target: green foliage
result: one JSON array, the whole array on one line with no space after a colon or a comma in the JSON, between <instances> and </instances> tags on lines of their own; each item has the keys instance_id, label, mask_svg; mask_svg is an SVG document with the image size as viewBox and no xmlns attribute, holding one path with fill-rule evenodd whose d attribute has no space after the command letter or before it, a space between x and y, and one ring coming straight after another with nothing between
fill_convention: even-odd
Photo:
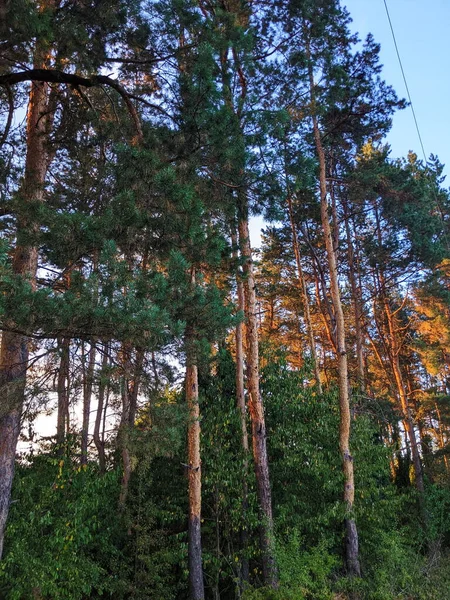
<instances>
[{"instance_id":1,"label":"green foliage","mask_svg":"<svg viewBox=\"0 0 450 600\"><path fill-rule=\"evenodd\" d=\"M5 558L1 564L0 588L3 597L9 600L32 600L36 598L59 600L78 600L103 594L119 597L122 584L118 569L120 554L117 548L117 541L121 534L121 521L117 518L116 503L119 486L119 475L114 470L101 477L93 464L81 469L72 459L51 453L28 457L29 461L19 466L14 485Z\"/></svg>"}]
</instances>

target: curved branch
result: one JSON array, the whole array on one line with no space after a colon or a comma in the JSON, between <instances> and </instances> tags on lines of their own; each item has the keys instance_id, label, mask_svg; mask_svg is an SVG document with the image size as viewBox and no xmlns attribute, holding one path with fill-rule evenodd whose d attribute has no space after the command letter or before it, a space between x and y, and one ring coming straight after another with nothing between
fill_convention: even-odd
<instances>
[{"instance_id":1,"label":"curved branch","mask_svg":"<svg viewBox=\"0 0 450 600\"><path fill-rule=\"evenodd\" d=\"M58 83L89 88L104 85L108 86L117 91L124 101L131 116L135 127L139 144L143 143L143 134L139 117L135 107L132 102L130 96L123 86L115 80L103 75L95 75L89 78L74 74L66 73L60 70L44 69L32 69L13 73L0 76L0 85L8 86L27 81L38 81L50 83Z\"/></svg>"}]
</instances>

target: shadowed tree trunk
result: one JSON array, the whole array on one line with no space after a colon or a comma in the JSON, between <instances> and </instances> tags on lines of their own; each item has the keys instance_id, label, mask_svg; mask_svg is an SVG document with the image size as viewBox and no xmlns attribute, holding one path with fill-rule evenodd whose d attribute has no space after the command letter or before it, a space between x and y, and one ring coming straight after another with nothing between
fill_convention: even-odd
<instances>
[{"instance_id":1,"label":"shadowed tree trunk","mask_svg":"<svg viewBox=\"0 0 450 600\"><path fill-rule=\"evenodd\" d=\"M123 369L122 408L122 413L118 436L118 443L120 448L122 460L122 467L123 471L119 504L122 508L125 506L132 469L130 449L130 432L134 426L137 407L137 402L142 371L144 355L144 351L141 349L136 350L135 359L133 362L131 348L129 344L124 344L122 353Z\"/></svg>"},{"instance_id":2,"label":"shadowed tree trunk","mask_svg":"<svg viewBox=\"0 0 450 600\"><path fill-rule=\"evenodd\" d=\"M58 398L57 421L57 439L58 451L61 455L64 451L64 444L68 425L67 420L69 401L69 360L70 342L68 338L63 338L59 343L60 361L58 374L57 391Z\"/></svg>"},{"instance_id":3,"label":"shadowed tree trunk","mask_svg":"<svg viewBox=\"0 0 450 600\"><path fill-rule=\"evenodd\" d=\"M108 346L106 343L103 349L103 354L100 374L98 388L98 402L94 427L93 438L98 453L100 473L106 473L106 466L105 445L100 432L101 428L103 414L105 406L105 395L107 383L105 378L105 374L108 363Z\"/></svg>"},{"instance_id":4,"label":"shadowed tree trunk","mask_svg":"<svg viewBox=\"0 0 450 600\"><path fill-rule=\"evenodd\" d=\"M89 427L91 404L96 354L96 347L94 343L91 343L89 352L88 365L85 364L85 353L83 348L83 418L82 427L81 450L81 464L86 466L88 459Z\"/></svg>"},{"instance_id":5,"label":"shadowed tree trunk","mask_svg":"<svg viewBox=\"0 0 450 600\"><path fill-rule=\"evenodd\" d=\"M22 205L17 220L16 246L13 254L12 265L13 272L20 276L34 289L38 258L38 249L25 239L36 231L36 225L31 216L35 211L29 209L43 202L44 194L44 185L48 164L48 160L46 144L49 125L51 117L48 112L48 84L44 82L32 82L29 99L27 119L27 147L24 179L20 194ZM14 471L15 454L20 429L24 398L29 354L28 337L12 331L3 331L0 355L0 387L2 398L0 413L0 559L2 554L5 527L9 509L10 497ZM36 56L36 63L41 66L44 62L38 50Z\"/></svg>"},{"instance_id":6,"label":"shadowed tree trunk","mask_svg":"<svg viewBox=\"0 0 450 600\"><path fill-rule=\"evenodd\" d=\"M347 241L347 255L349 270L349 279L352 292L352 301L354 313L355 334L356 342L357 373L358 387L361 394L365 391L365 374L364 357L363 328L362 324L363 312L361 308L361 291L357 283L355 254L353 244L349 219L347 201L343 200L345 226Z\"/></svg>"}]
</instances>

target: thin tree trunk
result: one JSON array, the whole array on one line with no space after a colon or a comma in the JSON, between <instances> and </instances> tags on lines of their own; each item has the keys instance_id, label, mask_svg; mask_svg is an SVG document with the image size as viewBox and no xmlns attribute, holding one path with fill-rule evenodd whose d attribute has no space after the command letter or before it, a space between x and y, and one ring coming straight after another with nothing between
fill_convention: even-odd
<instances>
[{"instance_id":1,"label":"thin tree trunk","mask_svg":"<svg viewBox=\"0 0 450 600\"><path fill-rule=\"evenodd\" d=\"M27 337L12 331L3 331L0 355L0 387L3 398L0 413L0 559L3 552L4 534L9 508L14 469L15 453L20 430L25 390L29 351ZM27 148L24 179L20 195L24 205L32 206L43 202L44 186L48 163L46 146L49 116L47 112L48 98L48 84L41 82L32 82L27 117ZM26 210L22 210L17 225L17 240L12 262L13 272L29 282L34 289L38 258L38 249L26 243L27 234L36 232L36 225L28 216ZM43 55L37 50L35 65L40 66L44 65ZM34 210L29 212L34 215Z\"/></svg>"},{"instance_id":2,"label":"thin tree trunk","mask_svg":"<svg viewBox=\"0 0 450 600\"><path fill-rule=\"evenodd\" d=\"M248 405L252 427L252 444L257 486L257 493L261 513L260 542L264 584L274 588L278 588L278 578L275 555L275 546L269 473L266 439L266 430L263 405L259 389L258 315L253 268L253 263L248 224L248 204L245 195L242 191L238 199L238 232L240 253L243 260L244 290L247 348L247 377ZM234 106L229 69L228 49L221 52L220 63L225 104L233 111L239 131L238 137L243 135L241 127L241 113L247 93L247 81L235 48L231 48L234 62L234 68L240 82L241 92L238 105ZM240 17L247 21L249 14L241 13ZM232 8L229 13L236 17L238 13ZM246 166L241 164L243 174Z\"/></svg>"},{"instance_id":3,"label":"thin tree trunk","mask_svg":"<svg viewBox=\"0 0 450 600\"><path fill-rule=\"evenodd\" d=\"M144 351L140 349L136 351L136 355L134 365L131 356L132 351L129 344L123 344L123 359L122 417L119 429L118 440L121 451L123 471L121 489L119 500L120 507L124 508L128 492L129 483L131 476L130 432L134 426L139 388L144 355ZM131 377L126 375L131 373Z\"/></svg>"},{"instance_id":4,"label":"thin tree trunk","mask_svg":"<svg viewBox=\"0 0 450 600\"><path fill-rule=\"evenodd\" d=\"M290 222L293 248L295 258L297 267L297 273L300 291L302 297L304 308L304 312L311 354L318 392L322 394L322 388L319 367L314 336L314 331L311 318L309 297L301 262L300 248L299 248L297 232L293 213L291 196L289 194L287 198L288 213Z\"/></svg>"},{"instance_id":5,"label":"thin tree trunk","mask_svg":"<svg viewBox=\"0 0 450 600\"><path fill-rule=\"evenodd\" d=\"M64 450L64 445L66 434L66 421L68 409L69 397L69 358L70 342L68 338L64 338L58 342L60 354L60 361L58 374L57 391L58 398L57 421L57 434L56 438L58 447L58 451L61 455Z\"/></svg>"},{"instance_id":6,"label":"thin tree trunk","mask_svg":"<svg viewBox=\"0 0 450 600\"><path fill-rule=\"evenodd\" d=\"M383 269L381 266L378 273L379 285L379 291L387 326L387 331L386 342L390 361L406 431L410 443L415 479L415 483L419 494L424 520L426 520L426 516L423 509L423 502L424 486L423 473L421 461L412 414L401 369L399 356L400 352L400 346L398 338L398 330L397 317L391 309L386 289L386 284ZM381 248L382 244L382 237L380 219L377 207L374 207L376 221L378 242Z\"/></svg>"},{"instance_id":7,"label":"thin tree trunk","mask_svg":"<svg viewBox=\"0 0 450 600\"><path fill-rule=\"evenodd\" d=\"M365 378L363 333L362 326L361 294L356 279L356 268L354 256L354 251L349 220L347 200L343 200L345 226L347 241L347 254L349 270L349 277L352 294L352 301L354 313L355 334L356 342L357 374L358 386L360 393L364 393L365 389Z\"/></svg>"},{"instance_id":8,"label":"thin tree trunk","mask_svg":"<svg viewBox=\"0 0 450 600\"><path fill-rule=\"evenodd\" d=\"M98 403L94 428L93 437L94 442L97 449L99 460L99 467L102 474L106 472L106 462L104 441L101 437L100 432L104 407L105 401L105 393L106 389L105 372L108 365L108 347L106 343L103 349L102 361L98 389Z\"/></svg>"},{"instance_id":9,"label":"thin tree trunk","mask_svg":"<svg viewBox=\"0 0 450 600\"><path fill-rule=\"evenodd\" d=\"M388 325L391 348L392 367L405 424L406 429L410 443L411 449L416 486L421 496L424 494L424 488L423 473L414 424L401 370L399 358L399 352L397 334L393 316L387 299L384 295L383 299L384 307Z\"/></svg>"},{"instance_id":10,"label":"thin tree trunk","mask_svg":"<svg viewBox=\"0 0 450 600\"><path fill-rule=\"evenodd\" d=\"M193 332L188 326L186 334L186 368L185 391L188 410L188 433L187 437L188 447L188 482L189 504L188 544L189 573L191 596L192 600L204 600L204 586L202 556L201 527L201 506L202 502L201 487L202 482L201 469L200 434L201 436L198 379L198 371L194 345L195 341ZM195 267L191 269L191 285L195 286Z\"/></svg>"},{"instance_id":11,"label":"thin tree trunk","mask_svg":"<svg viewBox=\"0 0 450 600\"><path fill-rule=\"evenodd\" d=\"M435 401L435 406L436 414L438 418L438 427L436 431L437 438L438 440L438 444L440 448L443 453L443 458L446 471L449 473L449 466L448 457L445 451L446 447L446 442L444 438L441 413L439 409L438 405Z\"/></svg>"},{"instance_id":12,"label":"thin tree trunk","mask_svg":"<svg viewBox=\"0 0 450 600\"><path fill-rule=\"evenodd\" d=\"M240 586L239 593L242 594L244 583L249 581L249 563L247 555L248 543L247 515L248 507L248 481L249 459L249 443L247 425L247 414L245 402L243 334L244 324L240 322L236 325L235 336L236 368L236 398L241 424L241 441L244 459L243 460L242 497L242 525L240 533L241 543L243 554L241 558L240 571ZM236 278L237 288L237 306L238 310L244 312L245 307L244 292L244 287L241 276L238 269ZM237 242L237 235L233 233L232 238L233 245L236 249L233 254L235 259L238 259Z\"/></svg>"},{"instance_id":13,"label":"thin tree trunk","mask_svg":"<svg viewBox=\"0 0 450 600\"><path fill-rule=\"evenodd\" d=\"M82 427L81 450L81 465L87 465L88 457L89 426L91 406L94 372L95 367L96 349L95 343L91 343L87 368L85 364L85 354L83 350L83 418Z\"/></svg>"},{"instance_id":14,"label":"thin tree trunk","mask_svg":"<svg viewBox=\"0 0 450 600\"><path fill-rule=\"evenodd\" d=\"M336 338L338 369L340 413L339 444L342 459L344 475L344 499L346 510L345 524L346 530L346 564L349 575L360 577L360 571L357 527L353 516L354 496L354 466L349 444L350 440L350 428L351 422L345 325L339 287L336 254L333 239L333 234L330 224L327 194L326 169L326 161L316 113L313 70L309 55L309 77L312 111L313 131L320 172L319 181L320 185L321 217L329 269L331 294L336 322ZM309 54L309 44L307 39L307 46Z\"/></svg>"},{"instance_id":15,"label":"thin tree trunk","mask_svg":"<svg viewBox=\"0 0 450 600\"><path fill-rule=\"evenodd\" d=\"M240 210L238 227L240 248L243 260L245 308L247 341L247 373L248 403L252 426L252 443L257 486L257 491L262 520L260 529L263 575L265 584L274 588L278 587L278 578L275 555L275 546L271 494L266 438L266 430L263 404L259 387L259 361L257 307L252 254L250 242L248 220L248 208L246 204L246 200L242 200L244 205Z\"/></svg>"}]
</instances>

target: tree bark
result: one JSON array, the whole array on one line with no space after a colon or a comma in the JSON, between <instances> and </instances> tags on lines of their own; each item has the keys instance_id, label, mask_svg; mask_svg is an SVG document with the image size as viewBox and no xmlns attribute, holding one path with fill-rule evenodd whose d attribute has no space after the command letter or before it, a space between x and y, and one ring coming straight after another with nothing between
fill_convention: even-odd
<instances>
[{"instance_id":1,"label":"tree bark","mask_svg":"<svg viewBox=\"0 0 450 600\"><path fill-rule=\"evenodd\" d=\"M259 387L259 361L257 307L252 254L250 242L248 220L248 211L246 200L242 200L243 206L240 207L238 227L240 248L243 259L244 287L247 342L247 374L248 404L252 427L252 444L257 486L257 491L262 520L260 528L260 538L262 557L263 576L265 584L274 588L278 588L278 578L275 555L275 545L270 482L266 438L266 428L263 404Z\"/></svg>"}]
</instances>

